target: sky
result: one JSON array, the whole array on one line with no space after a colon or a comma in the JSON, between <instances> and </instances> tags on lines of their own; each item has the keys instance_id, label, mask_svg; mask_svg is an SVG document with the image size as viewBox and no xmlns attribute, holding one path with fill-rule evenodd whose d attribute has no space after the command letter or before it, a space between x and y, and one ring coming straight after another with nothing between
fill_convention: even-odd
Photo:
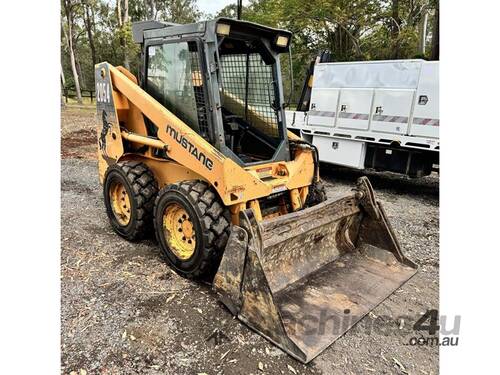
<instances>
[{"instance_id":1,"label":"sky","mask_svg":"<svg viewBox=\"0 0 500 375\"><path fill-rule=\"evenodd\" d=\"M234 3L235 5L237 2L237 0L198 0L197 2L200 10L206 13L210 13L210 14L214 15L223 8L227 5ZM243 0L243 5L248 5L249 1L247 0Z\"/></svg>"}]
</instances>

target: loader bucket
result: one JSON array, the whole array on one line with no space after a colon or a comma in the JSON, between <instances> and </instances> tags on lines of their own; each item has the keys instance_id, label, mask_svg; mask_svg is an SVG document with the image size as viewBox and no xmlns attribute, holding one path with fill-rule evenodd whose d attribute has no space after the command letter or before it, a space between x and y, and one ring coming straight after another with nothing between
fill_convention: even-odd
<instances>
[{"instance_id":1,"label":"loader bucket","mask_svg":"<svg viewBox=\"0 0 500 375\"><path fill-rule=\"evenodd\" d=\"M251 328L303 363L310 361L330 345L416 273L416 265L402 254L400 247L381 205L376 201L368 179L362 176L352 194L336 200L328 200L313 207L257 223L250 208L240 213L240 225L233 227L220 265L214 280L214 288L220 299L230 311Z\"/></svg>"}]
</instances>

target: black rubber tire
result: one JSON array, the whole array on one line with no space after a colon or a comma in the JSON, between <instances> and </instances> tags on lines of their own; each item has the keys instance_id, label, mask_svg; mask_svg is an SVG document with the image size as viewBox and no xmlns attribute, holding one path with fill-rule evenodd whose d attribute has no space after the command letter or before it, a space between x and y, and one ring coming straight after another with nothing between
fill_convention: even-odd
<instances>
[{"instance_id":1,"label":"black rubber tire","mask_svg":"<svg viewBox=\"0 0 500 375\"><path fill-rule=\"evenodd\" d=\"M326 200L327 198L326 190L321 180L318 182L314 183L310 186L310 190L308 195L306 199L305 207L312 207Z\"/></svg>"},{"instance_id":2,"label":"black rubber tire","mask_svg":"<svg viewBox=\"0 0 500 375\"><path fill-rule=\"evenodd\" d=\"M218 267L230 233L230 213L223 203L214 189L208 183L198 180L192 180L169 185L160 190L156 199L154 211L154 222L156 238L169 265L183 277L196 279L213 277ZM181 260L170 250L164 235L163 224L163 214L168 204L174 202L181 205L188 213L191 218L195 230L196 242L194 253L189 259Z\"/></svg>"},{"instance_id":3,"label":"black rubber tire","mask_svg":"<svg viewBox=\"0 0 500 375\"><path fill-rule=\"evenodd\" d=\"M152 172L144 163L136 161L124 161L113 165L107 170L104 180L103 191L106 210L109 220L115 232L124 238L130 241L136 241L146 237L152 232L153 226L153 215L154 203L158 190L158 184ZM131 218L126 226L121 225L116 218L111 207L109 195L109 190L111 183L116 180L124 185L130 200L131 210Z\"/></svg>"}]
</instances>

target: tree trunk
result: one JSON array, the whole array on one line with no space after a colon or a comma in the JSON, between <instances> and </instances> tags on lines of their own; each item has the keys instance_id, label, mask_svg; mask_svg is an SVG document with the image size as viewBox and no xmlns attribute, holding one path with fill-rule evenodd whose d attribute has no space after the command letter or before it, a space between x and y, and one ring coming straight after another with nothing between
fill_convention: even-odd
<instances>
[{"instance_id":1,"label":"tree trunk","mask_svg":"<svg viewBox=\"0 0 500 375\"><path fill-rule=\"evenodd\" d=\"M127 46L127 41L125 38L123 42L124 54L124 67L128 70L130 70L130 65ZM124 12L123 23L124 27L128 27L129 19L129 5L128 0L124 0Z\"/></svg>"},{"instance_id":2,"label":"tree trunk","mask_svg":"<svg viewBox=\"0 0 500 375\"><path fill-rule=\"evenodd\" d=\"M127 51L127 42L123 35L123 30L126 25L128 21L128 0L124 0L124 13L122 19L121 0L117 0L117 8L118 24L120 31L120 43L122 47L123 53L123 64L126 69L130 71L130 66L129 59Z\"/></svg>"},{"instance_id":3,"label":"tree trunk","mask_svg":"<svg viewBox=\"0 0 500 375\"><path fill-rule=\"evenodd\" d=\"M82 90L83 87L83 89L87 87L85 78L84 73L82 69L81 64L80 62L77 48L75 48L75 58L76 66L79 78L79 82Z\"/></svg>"},{"instance_id":4,"label":"tree trunk","mask_svg":"<svg viewBox=\"0 0 500 375\"><path fill-rule=\"evenodd\" d=\"M395 59L400 59L400 43L399 39L401 20L399 16L399 0L392 0L392 8L391 31L391 37L393 41L393 45L392 58Z\"/></svg>"},{"instance_id":5,"label":"tree trunk","mask_svg":"<svg viewBox=\"0 0 500 375\"><path fill-rule=\"evenodd\" d=\"M68 32L66 33L63 26L62 29L68 44L68 46L72 71L75 85L75 89L78 103L81 104L83 103L82 98L79 80L76 64L73 44L72 31L72 22L73 24L72 15L71 4L69 0L64 0L64 6L67 20Z\"/></svg>"},{"instance_id":6,"label":"tree trunk","mask_svg":"<svg viewBox=\"0 0 500 375\"><path fill-rule=\"evenodd\" d=\"M420 38L419 47L419 54L423 56L425 55L427 35L428 12L428 11L427 7L424 7L419 29Z\"/></svg>"},{"instance_id":7,"label":"tree trunk","mask_svg":"<svg viewBox=\"0 0 500 375\"><path fill-rule=\"evenodd\" d=\"M149 8L149 13L148 15L150 20L154 20L156 17L156 11L155 0L148 0Z\"/></svg>"},{"instance_id":8,"label":"tree trunk","mask_svg":"<svg viewBox=\"0 0 500 375\"><path fill-rule=\"evenodd\" d=\"M82 5L83 5L85 10L84 13L84 22L87 33L87 35L91 52L93 66L97 65L96 51L94 42L93 31L93 14L92 17L91 17L89 4L86 1L82 1Z\"/></svg>"},{"instance_id":9,"label":"tree trunk","mask_svg":"<svg viewBox=\"0 0 500 375\"><path fill-rule=\"evenodd\" d=\"M61 107L65 107L65 102L64 97L66 82L62 65L61 63L61 70L60 74L61 80Z\"/></svg>"},{"instance_id":10,"label":"tree trunk","mask_svg":"<svg viewBox=\"0 0 500 375\"><path fill-rule=\"evenodd\" d=\"M121 0L117 0L116 5L117 3L117 13L118 25L120 29L122 26L121 4Z\"/></svg>"},{"instance_id":11,"label":"tree trunk","mask_svg":"<svg viewBox=\"0 0 500 375\"><path fill-rule=\"evenodd\" d=\"M61 79L61 83L64 88L66 86L66 82L63 69L62 64L61 65L61 73L60 71Z\"/></svg>"},{"instance_id":12,"label":"tree trunk","mask_svg":"<svg viewBox=\"0 0 500 375\"><path fill-rule=\"evenodd\" d=\"M128 0L124 0L124 13L123 22L124 24L128 22L129 20L129 4Z\"/></svg>"},{"instance_id":13,"label":"tree trunk","mask_svg":"<svg viewBox=\"0 0 500 375\"><path fill-rule=\"evenodd\" d=\"M433 60L439 60L439 2L437 2L435 12L433 26L432 34L431 49L430 59Z\"/></svg>"}]
</instances>

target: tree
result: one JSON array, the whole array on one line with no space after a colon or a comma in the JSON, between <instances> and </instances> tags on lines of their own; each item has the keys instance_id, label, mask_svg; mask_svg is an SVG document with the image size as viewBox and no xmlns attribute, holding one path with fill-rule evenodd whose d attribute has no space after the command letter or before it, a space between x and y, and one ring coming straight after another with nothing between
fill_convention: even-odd
<instances>
[{"instance_id":1,"label":"tree","mask_svg":"<svg viewBox=\"0 0 500 375\"><path fill-rule=\"evenodd\" d=\"M63 25L61 25L63 33L67 42L73 76L77 98L78 103L81 104L83 103L81 94L79 78L76 65L75 54L73 44L73 15L75 4L70 0L62 0L62 8L64 9L65 17L66 17L67 33Z\"/></svg>"},{"instance_id":2,"label":"tree","mask_svg":"<svg viewBox=\"0 0 500 375\"><path fill-rule=\"evenodd\" d=\"M290 30L293 34L292 47L293 51L294 97L298 97L308 65L319 53L325 50L331 51L331 61L375 60L388 59L429 58L431 48L426 48L427 55L420 54L420 30L426 8L429 13L429 25L435 21L434 12L438 0L309 0L305 2L301 0L252 0L243 13L243 19L271 26ZM223 9L218 15L236 17L235 8L230 5ZM287 88L288 67L285 56L282 64L284 83Z\"/></svg>"},{"instance_id":3,"label":"tree","mask_svg":"<svg viewBox=\"0 0 500 375\"><path fill-rule=\"evenodd\" d=\"M177 23L191 23L200 20L202 13L199 11L196 0L130 0L130 16L133 21L144 20L159 20Z\"/></svg>"},{"instance_id":4,"label":"tree","mask_svg":"<svg viewBox=\"0 0 500 375\"><path fill-rule=\"evenodd\" d=\"M399 15L399 0L392 0L392 4L391 8L392 12L391 19L391 36L393 45L392 58L395 59L400 59L400 41L399 36L402 22Z\"/></svg>"},{"instance_id":5,"label":"tree","mask_svg":"<svg viewBox=\"0 0 500 375\"><path fill-rule=\"evenodd\" d=\"M237 18L237 5L235 2L224 7L217 15L217 17ZM242 14L244 14L244 10L245 8L243 5L242 7Z\"/></svg>"},{"instance_id":6,"label":"tree","mask_svg":"<svg viewBox=\"0 0 500 375\"><path fill-rule=\"evenodd\" d=\"M61 63L61 70L60 74L61 82L61 107L65 107L65 102L63 97L64 91L65 86L66 88L66 82L64 74L64 71Z\"/></svg>"},{"instance_id":7,"label":"tree","mask_svg":"<svg viewBox=\"0 0 500 375\"><path fill-rule=\"evenodd\" d=\"M435 9L434 19L432 32L431 49L430 59L433 60L439 60L439 2L440 1L436 0Z\"/></svg>"},{"instance_id":8,"label":"tree","mask_svg":"<svg viewBox=\"0 0 500 375\"><path fill-rule=\"evenodd\" d=\"M200 19L201 13L198 8L195 0L169 0L161 3L163 5L158 9L162 12L163 18L167 21L178 23L190 23L195 22Z\"/></svg>"},{"instance_id":9,"label":"tree","mask_svg":"<svg viewBox=\"0 0 500 375\"><path fill-rule=\"evenodd\" d=\"M293 33L292 48L294 85L293 89L295 99L299 95L307 68L312 60L324 50L330 51L332 61L374 60L398 58L439 58L439 0L309 0L252 0L243 8L242 19L274 27L288 29ZM123 65L136 75L140 64L139 47L132 41L131 22L153 19L177 23L189 23L198 21L205 16L198 8L196 0L61 0L61 54L63 73L66 79L66 85L77 87L77 98L82 88L93 87L94 65L100 61L107 61L114 65ZM282 56L282 72L286 93L290 89L288 56ZM237 17L236 0L219 12L218 16ZM422 30L426 13L428 18L428 33Z\"/></svg>"},{"instance_id":10,"label":"tree","mask_svg":"<svg viewBox=\"0 0 500 375\"><path fill-rule=\"evenodd\" d=\"M148 12L150 20L156 20L157 14L156 5L156 1L154 0L149 0L147 1L149 8L149 12Z\"/></svg>"},{"instance_id":11,"label":"tree","mask_svg":"<svg viewBox=\"0 0 500 375\"><path fill-rule=\"evenodd\" d=\"M85 28L87 32L88 42L89 46L91 50L92 61L92 65L96 66L97 60L96 49L94 41L95 25L95 20L94 9L96 6L95 1L89 0L82 0L82 5L84 9L83 15Z\"/></svg>"},{"instance_id":12,"label":"tree","mask_svg":"<svg viewBox=\"0 0 500 375\"><path fill-rule=\"evenodd\" d=\"M126 69L130 70L130 65L128 53L128 47L130 36L129 8L129 4L128 0L123 0L124 3L123 12L122 14L121 5L122 0L117 0L117 14L119 31L119 36L121 45L123 52L123 64Z\"/></svg>"},{"instance_id":13,"label":"tree","mask_svg":"<svg viewBox=\"0 0 500 375\"><path fill-rule=\"evenodd\" d=\"M421 55L425 55L427 40L427 33L428 15L428 11L427 7L425 7L423 13L423 15L421 19L419 30L420 37L419 46L419 52Z\"/></svg>"}]
</instances>

